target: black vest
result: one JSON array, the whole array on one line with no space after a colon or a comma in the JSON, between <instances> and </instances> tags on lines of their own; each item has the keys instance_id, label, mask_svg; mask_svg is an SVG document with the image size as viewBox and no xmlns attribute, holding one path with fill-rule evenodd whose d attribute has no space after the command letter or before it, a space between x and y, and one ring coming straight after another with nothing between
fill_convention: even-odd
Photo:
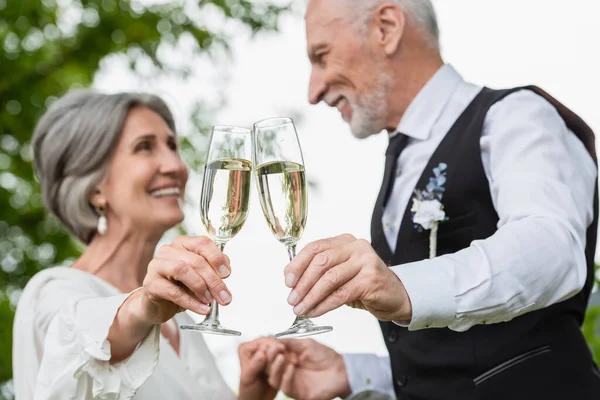
<instances>
[{"instance_id":1,"label":"black vest","mask_svg":"<svg viewBox=\"0 0 600 400\"><path fill-rule=\"evenodd\" d=\"M586 257L588 262L587 278L584 289L572 298L544 309L526 313L507 322L477 325L464 332L458 332L445 328L426 329L413 332L389 322L379 322L390 355L395 388L398 399L425 400L479 399L484 400L547 400L570 399L585 400L600 399L600 373L595 365L580 329L593 283L594 256L597 236L598 196L597 186L594 198L594 221L587 231ZM442 163L448 164L446 188L442 201L449 220L439 225L437 255L444 255L469 247L472 241L487 238L495 233L499 218L493 206L489 186L481 160L480 139L485 116L491 106L509 94L522 89L532 90L550 101L557 109L569 128L580 138L596 162L593 132L581 119L536 86L504 90L483 89L461 115L436 149L417 184L417 188L425 188L434 167ZM373 246L381 258L389 265L398 265L428 258L429 244L429 231L418 232L412 224L409 202L401 225L397 241L396 252L392 253L381 232L375 232Z\"/></svg>"}]
</instances>

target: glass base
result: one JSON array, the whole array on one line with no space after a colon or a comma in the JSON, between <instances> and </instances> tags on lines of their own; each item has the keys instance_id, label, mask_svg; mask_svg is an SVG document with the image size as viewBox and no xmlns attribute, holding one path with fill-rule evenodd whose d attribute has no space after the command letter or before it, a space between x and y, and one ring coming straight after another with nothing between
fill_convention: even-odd
<instances>
[{"instance_id":1,"label":"glass base","mask_svg":"<svg viewBox=\"0 0 600 400\"><path fill-rule=\"evenodd\" d=\"M179 327L183 330L188 330L197 332L226 336L241 336L241 332L233 330L223 328L219 323L213 323L205 321L197 324L189 325L182 325Z\"/></svg>"},{"instance_id":2,"label":"glass base","mask_svg":"<svg viewBox=\"0 0 600 400\"><path fill-rule=\"evenodd\" d=\"M241 332L233 330L223 328L219 321L219 306L217 302L213 299L211 302L211 310L204 320L200 323L189 325L181 325L179 329L186 330L195 331L195 332L212 334L226 336L241 336Z\"/></svg>"},{"instance_id":3,"label":"glass base","mask_svg":"<svg viewBox=\"0 0 600 400\"><path fill-rule=\"evenodd\" d=\"M308 336L315 335L332 331L334 329L330 326L318 326L314 324L311 320L306 317L297 317L292 326L288 329L282 332L275 334L275 338L295 338Z\"/></svg>"}]
</instances>

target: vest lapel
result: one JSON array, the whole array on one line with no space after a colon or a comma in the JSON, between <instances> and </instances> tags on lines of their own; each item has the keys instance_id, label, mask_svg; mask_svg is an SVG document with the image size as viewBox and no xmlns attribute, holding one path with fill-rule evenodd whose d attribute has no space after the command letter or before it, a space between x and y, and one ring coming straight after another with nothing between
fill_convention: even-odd
<instances>
[{"instance_id":1,"label":"vest lapel","mask_svg":"<svg viewBox=\"0 0 600 400\"><path fill-rule=\"evenodd\" d=\"M459 117L442 140L430 158L418 181L414 190L420 190L425 189L430 177L433 176L433 170L439 163L444 162L448 164L446 186L452 185L453 171L452 165L448 162L452 156L447 149L454 149L452 142L459 139L463 132L460 126L465 126L465 123L476 110L480 102L478 98L483 95L480 92L471 103ZM410 199L404 211L402 220L398 234L395 252L392 258L392 265L398 264L398 260L404 260L404 249L411 236L417 239L426 239L429 235L429 231L418 232L412 220L412 211L411 213L413 195ZM422 256L419 260L428 258L428 250L424 248Z\"/></svg>"}]
</instances>

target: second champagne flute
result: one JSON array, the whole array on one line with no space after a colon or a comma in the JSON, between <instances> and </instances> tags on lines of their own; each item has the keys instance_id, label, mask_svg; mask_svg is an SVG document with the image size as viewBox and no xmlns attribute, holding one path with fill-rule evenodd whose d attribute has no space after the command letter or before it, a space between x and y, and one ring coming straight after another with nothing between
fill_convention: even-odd
<instances>
[{"instance_id":1,"label":"second champagne flute","mask_svg":"<svg viewBox=\"0 0 600 400\"><path fill-rule=\"evenodd\" d=\"M303 233L307 217L307 196L304 163L301 149L293 121L289 118L271 118L255 123L253 133L253 157L260 201L263 213L273 234L287 249L290 262L295 256L296 246ZM332 331L332 326L316 326L307 316L298 316L289 329L275 335L275 337L297 337L313 335Z\"/></svg>"},{"instance_id":2,"label":"second champagne flute","mask_svg":"<svg viewBox=\"0 0 600 400\"><path fill-rule=\"evenodd\" d=\"M250 130L245 128L229 126L215 126L212 131L206 160L200 204L201 220L208 234L223 252L226 243L240 231L247 218L252 166L251 159L252 143ZM241 332L224 328L220 325L219 318L218 303L213 299L211 303L211 311L202 323L191 325L182 325L181 329L221 335L240 336Z\"/></svg>"}]
</instances>

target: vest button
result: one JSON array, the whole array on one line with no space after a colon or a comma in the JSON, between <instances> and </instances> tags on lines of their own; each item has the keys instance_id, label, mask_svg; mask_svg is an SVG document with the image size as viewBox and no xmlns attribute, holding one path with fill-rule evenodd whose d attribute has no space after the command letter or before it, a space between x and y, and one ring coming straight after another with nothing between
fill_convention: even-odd
<instances>
[{"instance_id":1,"label":"vest button","mask_svg":"<svg viewBox=\"0 0 600 400\"><path fill-rule=\"evenodd\" d=\"M405 386L407 383L407 376L401 375L396 381L396 385L400 388Z\"/></svg>"},{"instance_id":2,"label":"vest button","mask_svg":"<svg viewBox=\"0 0 600 400\"><path fill-rule=\"evenodd\" d=\"M387 339L389 343L395 343L398 339L398 334L396 330L392 330L389 334Z\"/></svg>"}]
</instances>

